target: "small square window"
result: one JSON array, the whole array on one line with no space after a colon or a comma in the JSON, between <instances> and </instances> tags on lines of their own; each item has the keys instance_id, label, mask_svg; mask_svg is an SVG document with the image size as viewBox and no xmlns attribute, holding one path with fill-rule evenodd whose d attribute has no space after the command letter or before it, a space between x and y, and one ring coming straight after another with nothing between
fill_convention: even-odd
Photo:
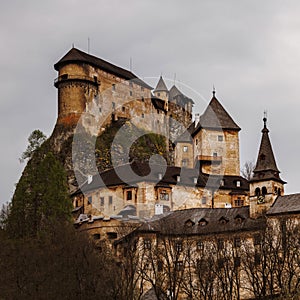
<instances>
[{"instance_id":1,"label":"small square window","mask_svg":"<svg viewBox=\"0 0 300 300\"><path fill-rule=\"evenodd\" d=\"M145 97L141 97L142 102L144 102L145 99L143 98Z\"/></svg>"},{"instance_id":2,"label":"small square window","mask_svg":"<svg viewBox=\"0 0 300 300\"><path fill-rule=\"evenodd\" d=\"M151 250L151 240L147 239L145 239L144 242L144 248L149 250L150 248Z\"/></svg>"},{"instance_id":3,"label":"small square window","mask_svg":"<svg viewBox=\"0 0 300 300\"><path fill-rule=\"evenodd\" d=\"M183 152L188 152L188 146L183 146Z\"/></svg>"},{"instance_id":4,"label":"small square window","mask_svg":"<svg viewBox=\"0 0 300 300\"><path fill-rule=\"evenodd\" d=\"M203 250L204 249L204 245L203 241L198 241L197 244L197 250Z\"/></svg>"},{"instance_id":5,"label":"small square window","mask_svg":"<svg viewBox=\"0 0 300 300\"><path fill-rule=\"evenodd\" d=\"M204 206L207 202L207 198L206 197L202 197L202 201L201 201Z\"/></svg>"},{"instance_id":6,"label":"small square window","mask_svg":"<svg viewBox=\"0 0 300 300\"><path fill-rule=\"evenodd\" d=\"M176 252L181 252L183 248L182 247L182 242L176 242L175 244L175 248Z\"/></svg>"},{"instance_id":7,"label":"small square window","mask_svg":"<svg viewBox=\"0 0 300 300\"><path fill-rule=\"evenodd\" d=\"M109 205L112 205L113 199L113 197L111 196L109 196Z\"/></svg>"},{"instance_id":8,"label":"small square window","mask_svg":"<svg viewBox=\"0 0 300 300\"><path fill-rule=\"evenodd\" d=\"M125 113L126 109L123 105L122 110L123 113L124 111Z\"/></svg>"},{"instance_id":9,"label":"small square window","mask_svg":"<svg viewBox=\"0 0 300 300\"><path fill-rule=\"evenodd\" d=\"M241 186L241 182L239 181L240 180L236 181L236 186L239 187Z\"/></svg>"},{"instance_id":10,"label":"small square window","mask_svg":"<svg viewBox=\"0 0 300 300\"><path fill-rule=\"evenodd\" d=\"M127 191L126 194L126 199L128 200L132 200L132 191Z\"/></svg>"},{"instance_id":11,"label":"small square window","mask_svg":"<svg viewBox=\"0 0 300 300\"><path fill-rule=\"evenodd\" d=\"M213 152L213 156L216 157L218 156L217 152Z\"/></svg>"},{"instance_id":12,"label":"small square window","mask_svg":"<svg viewBox=\"0 0 300 300\"><path fill-rule=\"evenodd\" d=\"M143 112L141 116L143 119L145 117Z\"/></svg>"},{"instance_id":13,"label":"small square window","mask_svg":"<svg viewBox=\"0 0 300 300\"><path fill-rule=\"evenodd\" d=\"M134 95L133 94L131 90L130 92L130 96Z\"/></svg>"},{"instance_id":14,"label":"small square window","mask_svg":"<svg viewBox=\"0 0 300 300\"><path fill-rule=\"evenodd\" d=\"M104 197L100 197L100 206L104 206Z\"/></svg>"},{"instance_id":15,"label":"small square window","mask_svg":"<svg viewBox=\"0 0 300 300\"><path fill-rule=\"evenodd\" d=\"M168 201L169 199L169 194L167 193L168 192L164 190L160 192L160 200Z\"/></svg>"},{"instance_id":16,"label":"small square window","mask_svg":"<svg viewBox=\"0 0 300 300\"><path fill-rule=\"evenodd\" d=\"M218 135L218 141L222 142L223 140L223 136L222 135Z\"/></svg>"}]
</instances>

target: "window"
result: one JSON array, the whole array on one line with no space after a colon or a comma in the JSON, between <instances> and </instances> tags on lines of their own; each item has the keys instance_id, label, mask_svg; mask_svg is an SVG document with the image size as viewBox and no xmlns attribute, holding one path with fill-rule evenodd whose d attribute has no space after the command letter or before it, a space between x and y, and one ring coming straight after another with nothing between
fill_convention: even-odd
<instances>
[{"instance_id":1,"label":"window","mask_svg":"<svg viewBox=\"0 0 300 300\"><path fill-rule=\"evenodd\" d=\"M94 234L93 235L93 239L95 240L99 240L100 238L100 234L98 233Z\"/></svg>"},{"instance_id":2,"label":"window","mask_svg":"<svg viewBox=\"0 0 300 300\"><path fill-rule=\"evenodd\" d=\"M241 239L238 237L237 236L234 240L234 245L237 249L238 248L241 246Z\"/></svg>"},{"instance_id":3,"label":"window","mask_svg":"<svg viewBox=\"0 0 300 300\"><path fill-rule=\"evenodd\" d=\"M261 235L259 234L255 234L254 237L254 245L260 245L261 241Z\"/></svg>"},{"instance_id":4,"label":"window","mask_svg":"<svg viewBox=\"0 0 300 300\"><path fill-rule=\"evenodd\" d=\"M117 233L115 232L107 232L107 235L108 239L116 239L117 237Z\"/></svg>"},{"instance_id":5,"label":"window","mask_svg":"<svg viewBox=\"0 0 300 300\"><path fill-rule=\"evenodd\" d=\"M207 203L207 198L206 197L202 197L202 205L206 205Z\"/></svg>"},{"instance_id":6,"label":"window","mask_svg":"<svg viewBox=\"0 0 300 300\"><path fill-rule=\"evenodd\" d=\"M115 91L115 84L112 84L112 91Z\"/></svg>"},{"instance_id":7,"label":"window","mask_svg":"<svg viewBox=\"0 0 300 300\"><path fill-rule=\"evenodd\" d=\"M182 267L184 266L182 261L176 261L175 264L175 270L177 271L181 271L185 268Z\"/></svg>"},{"instance_id":8,"label":"window","mask_svg":"<svg viewBox=\"0 0 300 300\"><path fill-rule=\"evenodd\" d=\"M131 90L130 92L130 96L134 95L133 94Z\"/></svg>"},{"instance_id":9,"label":"window","mask_svg":"<svg viewBox=\"0 0 300 300\"><path fill-rule=\"evenodd\" d=\"M255 190L255 194L258 198L260 195L260 188L257 187Z\"/></svg>"},{"instance_id":10,"label":"window","mask_svg":"<svg viewBox=\"0 0 300 300\"><path fill-rule=\"evenodd\" d=\"M198 241L197 244L197 250L203 250L204 248L204 243L202 241Z\"/></svg>"},{"instance_id":11,"label":"window","mask_svg":"<svg viewBox=\"0 0 300 300\"><path fill-rule=\"evenodd\" d=\"M123 113L124 111L125 113L126 109L123 105L122 110Z\"/></svg>"},{"instance_id":12,"label":"window","mask_svg":"<svg viewBox=\"0 0 300 300\"><path fill-rule=\"evenodd\" d=\"M184 159L182 161L182 167L187 167L187 161L188 160Z\"/></svg>"},{"instance_id":13,"label":"window","mask_svg":"<svg viewBox=\"0 0 300 300\"><path fill-rule=\"evenodd\" d=\"M267 193L267 189L264 185L262 188L262 196L265 196Z\"/></svg>"},{"instance_id":14,"label":"window","mask_svg":"<svg viewBox=\"0 0 300 300\"><path fill-rule=\"evenodd\" d=\"M213 152L213 156L216 157L218 156L217 152Z\"/></svg>"},{"instance_id":15,"label":"window","mask_svg":"<svg viewBox=\"0 0 300 300\"><path fill-rule=\"evenodd\" d=\"M183 152L188 152L188 146L183 146Z\"/></svg>"},{"instance_id":16,"label":"window","mask_svg":"<svg viewBox=\"0 0 300 300\"><path fill-rule=\"evenodd\" d=\"M176 252L181 252L182 250L182 242L181 241L177 241L175 244L175 248Z\"/></svg>"},{"instance_id":17,"label":"window","mask_svg":"<svg viewBox=\"0 0 300 300\"><path fill-rule=\"evenodd\" d=\"M222 135L218 135L218 141L221 142L223 141L223 136Z\"/></svg>"},{"instance_id":18,"label":"window","mask_svg":"<svg viewBox=\"0 0 300 300\"><path fill-rule=\"evenodd\" d=\"M131 88L133 85L133 84L130 80L129 85Z\"/></svg>"},{"instance_id":19,"label":"window","mask_svg":"<svg viewBox=\"0 0 300 300\"><path fill-rule=\"evenodd\" d=\"M244 200L240 198L239 198L235 200L234 200L236 208L237 207L244 206Z\"/></svg>"},{"instance_id":20,"label":"window","mask_svg":"<svg viewBox=\"0 0 300 300\"><path fill-rule=\"evenodd\" d=\"M158 91L157 95L160 96L160 93Z\"/></svg>"},{"instance_id":21,"label":"window","mask_svg":"<svg viewBox=\"0 0 300 300\"><path fill-rule=\"evenodd\" d=\"M144 91L144 87L141 87L141 91Z\"/></svg>"},{"instance_id":22,"label":"window","mask_svg":"<svg viewBox=\"0 0 300 300\"><path fill-rule=\"evenodd\" d=\"M219 250L224 249L224 240L220 239L218 239L217 242L217 246Z\"/></svg>"},{"instance_id":23,"label":"window","mask_svg":"<svg viewBox=\"0 0 300 300\"><path fill-rule=\"evenodd\" d=\"M236 181L236 187L240 187L241 186L241 182L239 181L240 180Z\"/></svg>"},{"instance_id":24,"label":"window","mask_svg":"<svg viewBox=\"0 0 300 300\"><path fill-rule=\"evenodd\" d=\"M104 206L104 197L100 197L100 206Z\"/></svg>"},{"instance_id":25,"label":"window","mask_svg":"<svg viewBox=\"0 0 300 300\"><path fill-rule=\"evenodd\" d=\"M142 113L141 117L144 118L144 113Z\"/></svg>"},{"instance_id":26,"label":"window","mask_svg":"<svg viewBox=\"0 0 300 300\"><path fill-rule=\"evenodd\" d=\"M142 95L141 99L143 103L144 101L144 97Z\"/></svg>"},{"instance_id":27,"label":"window","mask_svg":"<svg viewBox=\"0 0 300 300\"><path fill-rule=\"evenodd\" d=\"M112 109L115 109L115 102L112 102Z\"/></svg>"},{"instance_id":28,"label":"window","mask_svg":"<svg viewBox=\"0 0 300 300\"><path fill-rule=\"evenodd\" d=\"M220 180L220 186L224 186L224 180Z\"/></svg>"},{"instance_id":29,"label":"window","mask_svg":"<svg viewBox=\"0 0 300 300\"><path fill-rule=\"evenodd\" d=\"M100 106L99 108L99 112L101 113L102 112L102 108Z\"/></svg>"},{"instance_id":30,"label":"window","mask_svg":"<svg viewBox=\"0 0 300 300\"><path fill-rule=\"evenodd\" d=\"M132 191L127 191L126 194L126 199L128 200L132 200Z\"/></svg>"},{"instance_id":31,"label":"window","mask_svg":"<svg viewBox=\"0 0 300 300\"><path fill-rule=\"evenodd\" d=\"M239 257L234 257L234 267L238 268L239 266L240 268L241 262L241 258Z\"/></svg>"},{"instance_id":32,"label":"window","mask_svg":"<svg viewBox=\"0 0 300 300\"><path fill-rule=\"evenodd\" d=\"M109 205L112 205L113 199L113 197L111 196L109 196Z\"/></svg>"},{"instance_id":33,"label":"window","mask_svg":"<svg viewBox=\"0 0 300 300\"><path fill-rule=\"evenodd\" d=\"M198 145L198 139L196 139L195 144Z\"/></svg>"},{"instance_id":34,"label":"window","mask_svg":"<svg viewBox=\"0 0 300 300\"><path fill-rule=\"evenodd\" d=\"M203 218L201 219L200 219L198 223L200 227L201 226L206 226L208 222Z\"/></svg>"},{"instance_id":35,"label":"window","mask_svg":"<svg viewBox=\"0 0 300 300\"><path fill-rule=\"evenodd\" d=\"M168 201L169 199L169 195L166 190L162 190L160 193L160 200Z\"/></svg>"},{"instance_id":36,"label":"window","mask_svg":"<svg viewBox=\"0 0 300 300\"><path fill-rule=\"evenodd\" d=\"M92 203L92 196L89 196L88 199L88 204L91 205Z\"/></svg>"},{"instance_id":37,"label":"window","mask_svg":"<svg viewBox=\"0 0 300 300\"><path fill-rule=\"evenodd\" d=\"M149 250L150 248L151 250L151 240L147 239L145 239L144 242L144 248Z\"/></svg>"}]
</instances>

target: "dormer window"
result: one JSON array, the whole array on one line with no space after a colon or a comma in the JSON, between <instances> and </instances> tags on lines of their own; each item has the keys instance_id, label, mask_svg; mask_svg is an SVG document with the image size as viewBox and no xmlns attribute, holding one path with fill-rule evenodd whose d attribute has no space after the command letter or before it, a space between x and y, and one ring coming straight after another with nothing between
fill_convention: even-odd
<instances>
[{"instance_id":1,"label":"dormer window","mask_svg":"<svg viewBox=\"0 0 300 300\"><path fill-rule=\"evenodd\" d=\"M190 219L186 221L185 224L186 227L191 227L195 225L195 222L194 222Z\"/></svg>"},{"instance_id":2,"label":"dormer window","mask_svg":"<svg viewBox=\"0 0 300 300\"><path fill-rule=\"evenodd\" d=\"M244 217L238 214L235 218L234 217L235 222L239 224L243 222L244 218Z\"/></svg>"},{"instance_id":3,"label":"dormer window","mask_svg":"<svg viewBox=\"0 0 300 300\"><path fill-rule=\"evenodd\" d=\"M219 220L219 223L222 225L226 225L227 224L229 220L226 218L222 216Z\"/></svg>"},{"instance_id":4,"label":"dormer window","mask_svg":"<svg viewBox=\"0 0 300 300\"><path fill-rule=\"evenodd\" d=\"M209 223L203 218L199 220L198 224L199 226L203 226L203 227L207 225Z\"/></svg>"},{"instance_id":5,"label":"dormer window","mask_svg":"<svg viewBox=\"0 0 300 300\"><path fill-rule=\"evenodd\" d=\"M130 190L128 191L126 191L126 199L127 201L132 200L132 191Z\"/></svg>"},{"instance_id":6,"label":"dormer window","mask_svg":"<svg viewBox=\"0 0 300 300\"><path fill-rule=\"evenodd\" d=\"M241 185L241 181L237 180L236 183L236 187L240 187Z\"/></svg>"},{"instance_id":7,"label":"dormer window","mask_svg":"<svg viewBox=\"0 0 300 300\"><path fill-rule=\"evenodd\" d=\"M169 200L169 195L167 191L166 190L162 190L160 193L160 200L167 201Z\"/></svg>"},{"instance_id":8,"label":"dormer window","mask_svg":"<svg viewBox=\"0 0 300 300\"><path fill-rule=\"evenodd\" d=\"M221 180L220 181L220 186L224 186L224 184L225 184L223 179Z\"/></svg>"}]
</instances>

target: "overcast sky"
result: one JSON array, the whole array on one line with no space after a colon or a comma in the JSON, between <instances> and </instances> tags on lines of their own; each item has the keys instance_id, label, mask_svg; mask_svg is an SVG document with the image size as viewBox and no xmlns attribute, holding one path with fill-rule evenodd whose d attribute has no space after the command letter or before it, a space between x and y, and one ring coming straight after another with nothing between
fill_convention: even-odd
<instances>
[{"instance_id":1,"label":"overcast sky","mask_svg":"<svg viewBox=\"0 0 300 300\"><path fill-rule=\"evenodd\" d=\"M0 100L0 136L1 140L0 161L1 174L0 204L10 200L16 183L24 167L18 160L27 145L27 138L34 129L40 129L49 136L53 129L57 115L57 92L52 82L58 75L52 66L73 46L87 52L88 36L90 40L90 53L128 69L131 56L133 72L153 85L149 77L156 77L161 74L172 81L176 75L177 85L183 89L186 84L203 97L196 97L194 111L202 113L211 97L212 85L216 87L217 97L241 128L240 136L241 162L256 159L261 136L263 110L268 110L268 126L273 147L282 178L288 182L286 189L287 193L300 192L299 152L300 146L300 120L299 116L300 98L300 1L223 1L198 1L102 0L64 0L40 1L9 0L0 3Z\"/></svg>"}]
</instances>

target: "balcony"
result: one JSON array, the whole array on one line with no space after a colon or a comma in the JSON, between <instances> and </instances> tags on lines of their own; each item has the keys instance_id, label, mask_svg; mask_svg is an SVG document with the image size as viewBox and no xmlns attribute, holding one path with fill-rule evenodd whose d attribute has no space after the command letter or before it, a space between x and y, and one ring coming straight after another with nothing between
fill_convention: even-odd
<instances>
[{"instance_id":1,"label":"balcony","mask_svg":"<svg viewBox=\"0 0 300 300\"><path fill-rule=\"evenodd\" d=\"M70 81L84 82L87 83L94 85L98 87L100 84L100 80L99 82L96 76L92 77L81 75L75 75L63 74L55 79L54 82L54 86L57 87L60 83Z\"/></svg>"}]
</instances>

